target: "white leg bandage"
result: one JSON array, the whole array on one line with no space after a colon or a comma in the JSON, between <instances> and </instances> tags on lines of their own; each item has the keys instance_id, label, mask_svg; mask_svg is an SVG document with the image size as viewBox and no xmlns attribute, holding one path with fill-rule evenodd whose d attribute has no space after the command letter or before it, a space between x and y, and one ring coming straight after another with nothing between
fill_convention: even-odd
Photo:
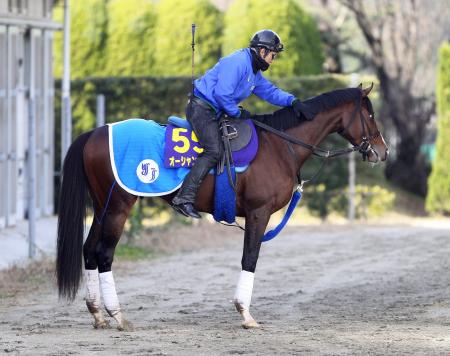
<instances>
[{"instance_id":1,"label":"white leg bandage","mask_svg":"<svg viewBox=\"0 0 450 356\"><path fill-rule=\"evenodd\" d=\"M103 301L106 309L111 316L113 316L119 312L120 312L120 306L116 291L115 284L112 272L99 273L100 286L103 298Z\"/></svg>"},{"instance_id":2,"label":"white leg bandage","mask_svg":"<svg viewBox=\"0 0 450 356\"><path fill-rule=\"evenodd\" d=\"M254 273L246 271L241 271L237 286L234 297L234 302L240 304L243 308L248 310L250 306L252 296L252 292L254 281Z\"/></svg>"},{"instance_id":3,"label":"white leg bandage","mask_svg":"<svg viewBox=\"0 0 450 356\"><path fill-rule=\"evenodd\" d=\"M89 309L91 312L99 309L101 305L100 296L99 277L98 270L97 269L93 270L85 270L85 276L86 294L85 299ZM91 310L92 307L92 311Z\"/></svg>"}]
</instances>

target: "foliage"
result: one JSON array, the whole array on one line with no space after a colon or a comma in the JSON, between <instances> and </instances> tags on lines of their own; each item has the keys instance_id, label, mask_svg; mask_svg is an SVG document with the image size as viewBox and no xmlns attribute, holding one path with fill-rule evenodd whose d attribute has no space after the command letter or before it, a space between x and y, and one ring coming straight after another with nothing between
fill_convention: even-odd
<instances>
[{"instance_id":1,"label":"foliage","mask_svg":"<svg viewBox=\"0 0 450 356\"><path fill-rule=\"evenodd\" d=\"M156 50L153 33L156 20L156 15L153 4L150 0L111 0L108 4L108 21L106 55L106 66L104 75L111 76L143 76L151 74L154 63L154 54Z\"/></svg>"},{"instance_id":2,"label":"foliage","mask_svg":"<svg viewBox=\"0 0 450 356\"><path fill-rule=\"evenodd\" d=\"M71 29L70 33L71 39L70 43L71 49L71 78L81 78L100 75L103 71L106 63L106 57L104 53L107 37L107 17L106 4L104 0L79 0L71 2ZM63 64L62 31L55 32L54 49L54 58L55 68L54 72L56 77L62 77L63 71ZM63 22L63 6L55 7L54 16L55 21Z\"/></svg>"},{"instance_id":3,"label":"foliage","mask_svg":"<svg viewBox=\"0 0 450 356\"><path fill-rule=\"evenodd\" d=\"M157 22L153 39L156 48L155 57L155 70L152 74L160 76L187 75L191 75L191 44L192 40L191 29L192 22L198 25L196 33L195 62L195 67L196 73L203 73L217 62L220 56L220 52L222 21L222 14L207 0L161 0L157 6Z\"/></svg>"},{"instance_id":4,"label":"foliage","mask_svg":"<svg viewBox=\"0 0 450 356\"><path fill-rule=\"evenodd\" d=\"M428 181L428 193L426 203L426 209L431 212L450 214L450 170L449 166L450 158L450 151L449 147L450 143L450 43L444 43L441 47L438 69L437 93L438 128L436 146L436 157L433 163L432 172Z\"/></svg>"},{"instance_id":5,"label":"foliage","mask_svg":"<svg viewBox=\"0 0 450 356\"><path fill-rule=\"evenodd\" d=\"M357 185L355 188L355 212L356 218L378 217L389 211L393 208L395 200L395 193L389 191L377 185L372 186L362 185ZM342 193L331 198L329 206L330 210L335 211L343 215L345 214L347 210L349 194L347 187Z\"/></svg>"},{"instance_id":6,"label":"foliage","mask_svg":"<svg viewBox=\"0 0 450 356\"><path fill-rule=\"evenodd\" d=\"M305 201L312 214L318 216L324 220L329 213L328 207L329 197L326 185L322 183L316 184L310 186L306 188L304 195L308 197Z\"/></svg>"},{"instance_id":7,"label":"foliage","mask_svg":"<svg viewBox=\"0 0 450 356\"><path fill-rule=\"evenodd\" d=\"M135 260L146 259L151 258L155 256L155 253L141 247L135 246L128 244L119 244L116 249L115 252L115 256L120 260L137 261Z\"/></svg>"},{"instance_id":8,"label":"foliage","mask_svg":"<svg viewBox=\"0 0 450 356\"><path fill-rule=\"evenodd\" d=\"M267 73L274 77L313 74L323 73L322 67L324 58L321 39L315 21L298 4L295 0L282 0L278 1L266 0L239 0L233 2L225 15L225 29L223 45L223 53L228 54L237 49L248 46L251 36L257 31L265 28L272 29L280 35L286 49L276 60Z\"/></svg>"},{"instance_id":9,"label":"foliage","mask_svg":"<svg viewBox=\"0 0 450 356\"><path fill-rule=\"evenodd\" d=\"M142 200L138 199L137 203L134 205L130 213L128 220L128 227L126 230L126 234L128 238L128 243L132 242L137 238L141 231L143 227L142 219L144 218L143 211Z\"/></svg>"}]
</instances>

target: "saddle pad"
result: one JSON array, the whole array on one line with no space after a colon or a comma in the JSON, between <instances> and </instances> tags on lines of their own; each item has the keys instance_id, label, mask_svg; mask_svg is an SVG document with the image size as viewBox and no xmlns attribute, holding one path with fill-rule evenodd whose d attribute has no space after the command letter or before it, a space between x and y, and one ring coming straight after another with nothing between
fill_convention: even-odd
<instances>
[{"instance_id":1,"label":"saddle pad","mask_svg":"<svg viewBox=\"0 0 450 356\"><path fill-rule=\"evenodd\" d=\"M164 156L165 134L166 128L151 120L135 119L131 119L115 123L109 125L109 146L111 166L117 183L126 191L134 195L143 196L158 196L168 194L178 189L189 171L189 168L182 167L174 169L168 169L164 168Z\"/></svg>"},{"instance_id":2,"label":"saddle pad","mask_svg":"<svg viewBox=\"0 0 450 356\"><path fill-rule=\"evenodd\" d=\"M164 163L166 168L191 167L194 163L197 157L203 150L199 144L198 140L190 125L186 120L172 115L168 120L169 122L166 133L166 142L164 154ZM237 142L240 140L230 140L232 148L239 148L232 152L233 162L236 167L242 167L247 165L255 158L258 148L258 138L254 124L251 120L239 121L242 130L241 135L248 137L248 143L240 146Z\"/></svg>"}]
</instances>

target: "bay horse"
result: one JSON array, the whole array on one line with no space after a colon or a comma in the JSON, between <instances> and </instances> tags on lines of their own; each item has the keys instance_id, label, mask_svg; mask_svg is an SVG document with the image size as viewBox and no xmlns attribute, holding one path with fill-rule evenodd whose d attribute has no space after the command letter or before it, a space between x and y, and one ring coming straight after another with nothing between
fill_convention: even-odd
<instances>
[{"instance_id":1,"label":"bay horse","mask_svg":"<svg viewBox=\"0 0 450 356\"><path fill-rule=\"evenodd\" d=\"M243 318L242 327L249 328L260 326L250 314L250 305L255 270L263 236L271 214L283 208L290 201L301 167L328 135L336 132L345 138L371 162L385 161L388 155L388 148L377 127L371 102L368 97L373 85L363 90L361 85L356 88L341 89L320 95L304 102L314 113L314 119L309 121L299 119L292 108L284 108L267 115L255 115L253 119L279 129L294 140L289 141L269 131L258 129L259 147L256 157L245 172L240 173L236 189L236 215L245 218L245 230L240 274L233 302ZM72 144L64 160L58 222L56 274L60 297L71 300L75 298L82 276L82 254L84 258L87 308L94 318L94 328L110 327L101 310L100 291L102 295L105 308L109 315L116 320L118 330L130 329L131 325L125 318L120 307L111 270L115 249L131 209L138 197L127 192L116 184L111 166L108 139L109 135L107 125L80 135ZM194 207L200 212L213 213L214 177L209 174L202 183ZM86 240L83 245L83 235L87 192L93 201L94 217ZM175 192L161 197L170 204Z\"/></svg>"}]
</instances>

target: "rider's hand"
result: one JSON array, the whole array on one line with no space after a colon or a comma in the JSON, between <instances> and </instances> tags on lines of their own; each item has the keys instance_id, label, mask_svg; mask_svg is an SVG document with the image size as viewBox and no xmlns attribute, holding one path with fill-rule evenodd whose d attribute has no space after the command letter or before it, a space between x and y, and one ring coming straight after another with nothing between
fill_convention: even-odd
<instances>
[{"instance_id":1,"label":"rider's hand","mask_svg":"<svg viewBox=\"0 0 450 356\"><path fill-rule=\"evenodd\" d=\"M296 99L294 99L292 103L292 107L298 118L299 116L299 119L302 115L302 109L301 109L303 104L301 102L297 97Z\"/></svg>"},{"instance_id":2,"label":"rider's hand","mask_svg":"<svg viewBox=\"0 0 450 356\"><path fill-rule=\"evenodd\" d=\"M241 119L250 119L252 115L251 114L251 113L243 108L240 108L240 114L238 118Z\"/></svg>"}]
</instances>

